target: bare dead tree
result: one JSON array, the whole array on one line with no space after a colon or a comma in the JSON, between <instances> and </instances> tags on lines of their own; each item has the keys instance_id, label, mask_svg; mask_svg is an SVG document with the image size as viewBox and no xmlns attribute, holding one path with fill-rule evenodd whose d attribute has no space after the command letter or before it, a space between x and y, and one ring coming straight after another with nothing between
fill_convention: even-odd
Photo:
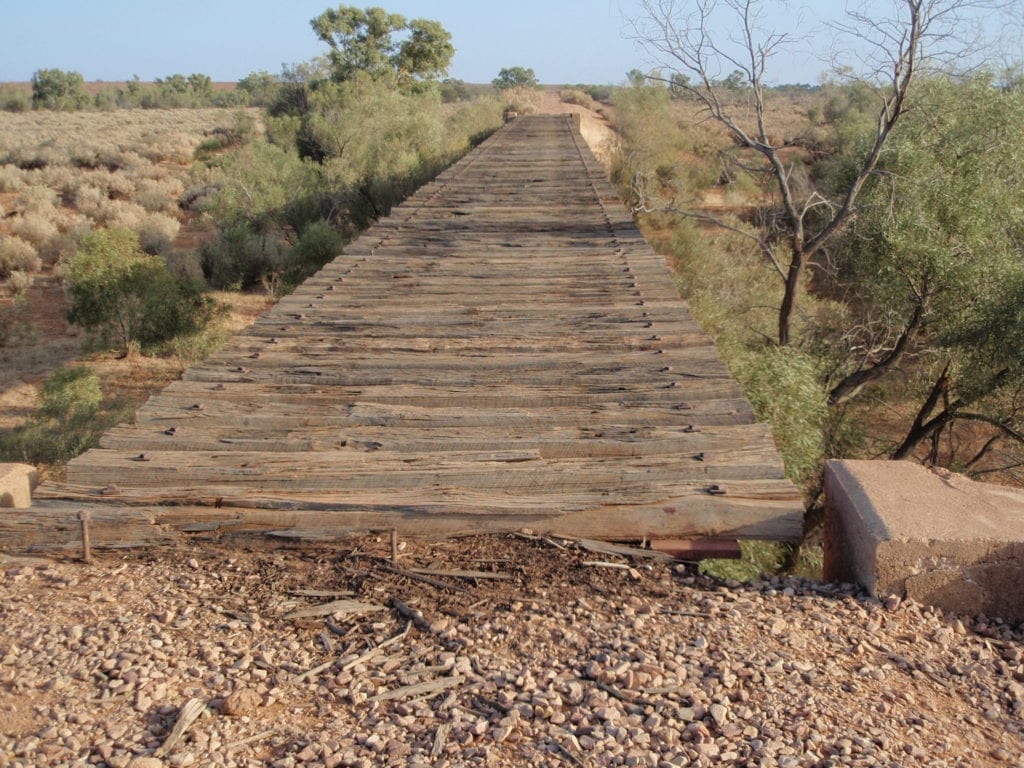
<instances>
[{"instance_id":1,"label":"bare dead tree","mask_svg":"<svg viewBox=\"0 0 1024 768\"><path fill-rule=\"evenodd\" d=\"M864 9L847 11L843 21L831 26L836 36L854 41L857 55L842 68L846 75L870 85L878 97L878 111L871 140L850 183L839 197L827 197L813 187L796 183L795 164L786 160L782 151L799 143L799 138L782 139L770 126L764 93L771 60L797 42L793 34L765 28L766 0L641 0L642 15L633 21L634 36L658 61L663 75L652 75L694 98L708 116L722 125L736 145L759 155L779 199L781 227L742 233L750 237L781 278L785 288L778 312L778 344L789 345L802 280L808 265L856 216L858 196L875 170L892 131L906 110L909 91L925 63L944 63L963 53L968 45L961 33L971 12L1000 5L988 0L894 0L890 16L879 16ZM841 401L877 376L865 370L833 394L834 401ZM741 105L720 78L727 72L741 72L747 100ZM677 213L737 231L735 224L703 211L674 209ZM901 342L880 362L884 369L894 366L907 344ZM639 209L653 211L641 195ZM907 329L908 337L917 329L915 322ZM728 29L717 26L727 19Z\"/></svg>"}]
</instances>

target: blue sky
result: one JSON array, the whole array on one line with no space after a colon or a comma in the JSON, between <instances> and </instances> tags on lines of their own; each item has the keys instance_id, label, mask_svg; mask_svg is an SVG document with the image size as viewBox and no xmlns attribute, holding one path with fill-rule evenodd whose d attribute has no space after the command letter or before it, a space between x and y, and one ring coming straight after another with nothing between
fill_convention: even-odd
<instances>
[{"instance_id":1,"label":"blue sky","mask_svg":"<svg viewBox=\"0 0 1024 768\"><path fill-rule=\"evenodd\" d=\"M0 33L0 81L26 81L40 67L80 71L87 80L126 80L137 73L144 81L176 73L202 72L218 80L236 80L257 69L278 73L283 63L303 62L325 51L313 35L308 21L335 3L316 0L45 0L4 3ZM503 66L532 66L543 83L619 83L629 69L649 67L649 57L624 35L627 17L637 12L636 0L368 0L350 3L362 6L377 5L409 17L437 19L451 32L457 52L450 75L471 82L489 82ZM774 82L816 82L823 65L815 56L805 52L780 58L773 66ZM842 9L842 0L803 0L772 22L783 27L800 13L812 22Z\"/></svg>"}]
</instances>

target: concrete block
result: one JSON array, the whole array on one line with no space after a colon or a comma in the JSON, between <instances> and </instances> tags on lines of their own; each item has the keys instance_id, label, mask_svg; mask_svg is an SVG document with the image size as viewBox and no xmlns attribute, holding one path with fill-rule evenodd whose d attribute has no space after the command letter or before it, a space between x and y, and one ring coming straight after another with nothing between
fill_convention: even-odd
<instances>
[{"instance_id":1,"label":"concrete block","mask_svg":"<svg viewBox=\"0 0 1024 768\"><path fill-rule=\"evenodd\" d=\"M6 464L0 463L0 508L15 508L22 509L31 507L31 493L38 484L38 473L34 467L21 464Z\"/></svg>"},{"instance_id":2,"label":"concrete block","mask_svg":"<svg viewBox=\"0 0 1024 768\"><path fill-rule=\"evenodd\" d=\"M976 482L956 474L903 461L829 461L825 470L825 579L860 583L877 597L893 594L961 614L984 614L1015 622L1024 621L1024 491Z\"/></svg>"}]
</instances>

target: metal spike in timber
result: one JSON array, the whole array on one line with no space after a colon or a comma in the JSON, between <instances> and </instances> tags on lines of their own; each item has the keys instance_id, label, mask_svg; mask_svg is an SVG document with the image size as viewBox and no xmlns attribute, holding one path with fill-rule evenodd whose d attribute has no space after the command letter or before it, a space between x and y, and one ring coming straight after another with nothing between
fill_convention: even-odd
<instances>
[{"instance_id":1,"label":"metal spike in timber","mask_svg":"<svg viewBox=\"0 0 1024 768\"><path fill-rule=\"evenodd\" d=\"M345 248L343 253L218 352L141 406L134 424L118 425L68 467L66 482L38 487L31 508L0 514L0 551L68 550L82 546L78 512L89 509L92 547L147 546L201 533L225 536L264 534L329 539L349 532L396 529L404 536L438 536L520 530L613 540L709 537L794 539L800 536L802 509L799 491L787 480L767 427L754 422L752 409L677 293L671 274L641 235L568 116L531 116L511 122Z\"/></svg>"}]
</instances>

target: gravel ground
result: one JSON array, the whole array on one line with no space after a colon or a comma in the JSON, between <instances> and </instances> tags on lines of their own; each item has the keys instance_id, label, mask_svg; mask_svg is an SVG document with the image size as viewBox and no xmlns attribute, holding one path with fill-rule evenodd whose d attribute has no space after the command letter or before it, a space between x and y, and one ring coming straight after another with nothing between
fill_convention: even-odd
<instances>
[{"instance_id":1,"label":"gravel ground","mask_svg":"<svg viewBox=\"0 0 1024 768\"><path fill-rule=\"evenodd\" d=\"M746 585L716 582L679 565L585 551L573 543L514 537L480 537L440 543L402 543L398 573L390 563L390 541L370 536L338 544L235 549L210 541L187 550L101 556L92 563L0 560L0 767L73 766L513 766L1024 766L1024 633L993 618L954 618L915 604L872 600L850 587L776 578ZM455 569L487 573L491 578L438 574ZM307 616L306 609L344 600Z\"/></svg>"}]
</instances>

